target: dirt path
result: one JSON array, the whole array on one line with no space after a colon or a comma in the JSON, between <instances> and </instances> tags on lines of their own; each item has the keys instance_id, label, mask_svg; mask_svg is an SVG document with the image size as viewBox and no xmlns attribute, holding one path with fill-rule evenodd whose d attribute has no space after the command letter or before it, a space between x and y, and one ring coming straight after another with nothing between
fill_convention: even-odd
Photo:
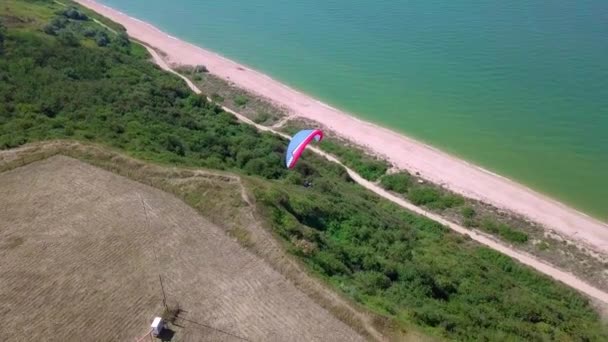
<instances>
[{"instance_id":1,"label":"dirt path","mask_svg":"<svg viewBox=\"0 0 608 342\"><path fill-rule=\"evenodd\" d=\"M291 120L298 117L294 115L289 114L291 115L287 115L279 121L277 122L273 125L271 127L275 129L281 128L283 126L290 120Z\"/></svg>"},{"instance_id":2,"label":"dirt path","mask_svg":"<svg viewBox=\"0 0 608 342\"><path fill-rule=\"evenodd\" d=\"M474 240L478 242L513 258L524 264L529 266L555 279L564 283L581 292L608 305L608 294L588 284L570 273L562 271L553 266L541 261L533 256L517 250L498 241L488 235L468 229L464 227L448 221L438 215L416 206L386 191L375 184L365 180L354 171L344 165L335 157L314 147L308 147L313 151L323 156L329 160L337 163L344 167L352 178L360 185L382 197L395 203L402 207L438 222L461 234L468 235ZM154 60L162 69L170 72L182 78L195 93L201 94L201 91L186 77L173 70L155 50L144 44L152 56ZM226 107L221 107L226 111L233 114L241 121L254 126L259 130L273 133L281 136L287 139L291 137L272 128L257 124L240 114Z\"/></svg>"}]
</instances>

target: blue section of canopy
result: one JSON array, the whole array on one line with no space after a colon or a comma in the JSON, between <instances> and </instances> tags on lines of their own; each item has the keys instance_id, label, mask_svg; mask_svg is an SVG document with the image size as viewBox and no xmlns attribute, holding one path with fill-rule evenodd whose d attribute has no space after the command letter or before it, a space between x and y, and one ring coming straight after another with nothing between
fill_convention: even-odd
<instances>
[{"instance_id":1,"label":"blue section of canopy","mask_svg":"<svg viewBox=\"0 0 608 342\"><path fill-rule=\"evenodd\" d=\"M290 168L294 166L297 160L302 152L304 147L311 141L314 134L315 141L319 141L321 137L319 131L315 129L308 129L300 131L293 136L287 148L286 159L285 158L286 167Z\"/></svg>"}]
</instances>

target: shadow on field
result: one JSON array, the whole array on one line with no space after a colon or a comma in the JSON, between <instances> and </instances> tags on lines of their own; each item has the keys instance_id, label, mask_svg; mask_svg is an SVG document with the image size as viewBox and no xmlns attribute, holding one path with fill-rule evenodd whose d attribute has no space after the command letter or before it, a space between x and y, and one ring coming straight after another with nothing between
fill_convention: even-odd
<instances>
[{"instance_id":1,"label":"shadow on field","mask_svg":"<svg viewBox=\"0 0 608 342\"><path fill-rule=\"evenodd\" d=\"M163 329L157 337L159 339L164 342L168 342L172 340L175 334L175 331L167 327L164 327Z\"/></svg>"},{"instance_id":2,"label":"shadow on field","mask_svg":"<svg viewBox=\"0 0 608 342\"><path fill-rule=\"evenodd\" d=\"M179 317L181 318L179 319L192 324L193 324L198 327L204 329L214 330L214 331L222 333L244 341L249 341L248 339L230 332L221 329L215 328L206 324L187 319Z\"/></svg>"}]
</instances>

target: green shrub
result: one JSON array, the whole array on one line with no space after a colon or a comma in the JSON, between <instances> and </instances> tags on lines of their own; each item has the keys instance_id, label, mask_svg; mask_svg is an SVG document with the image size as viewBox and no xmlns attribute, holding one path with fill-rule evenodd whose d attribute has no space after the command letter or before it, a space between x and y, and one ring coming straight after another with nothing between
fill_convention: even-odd
<instances>
[{"instance_id":1,"label":"green shrub","mask_svg":"<svg viewBox=\"0 0 608 342\"><path fill-rule=\"evenodd\" d=\"M235 96L234 102L236 105L241 107L246 105L248 103L249 99L245 96L241 95L236 95L238 96Z\"/></svg>"},{"instance_id":2,"label":"green shrub","mask_svg":"<svg viewBox=\"0 0 608 342\"><path fill-rule=\"evenodd\" d=\"M387 276L382 273L375 271L367 271L365 272L359 272L355 274L354 282L356 287L365 295L372 295L377 294L381 290L386 290L391 284L391 280Z\"/></svg>"},{"instance_id":3,"label":"green shrub","mask_svg":"<svg viewBox=\"0 0 608 342\"><path fill-rule=\"evenodd\" d=\"M92 27L88 27L83 30L83 36L88 37L86 38L91 38L95 37L98 33L98 29Z\"/></svg>"},{"instance_id":4,"label":"green shrub","mask_svg":"<svg viewBox=\"0 0 608 342\"><path fill-rule=\"evenodd\" d=\"M405 194L407 193L411 183L411 176L407 173L402 172L383 176L381 179L381 185L386 189L390 191L394 191L398 193Z\"/></svg>"},{"instance_id":5,"label":"green shrub","mask_svg":"<svg viewBox=\"0 0 608 342\"><path fill-rule=\"evenodd\" d=\"M363 151L355 147L345 145L330 138L326 138L321 142L320 147L324 150L338 157L342 163L355 171L365 179L372 181L375 181L385 174L389 166L389 165L386 161L368 155Z\"/></svg>"},{"instance_id":6,"label":"green shrub","mask_svg":"<svg viewBox=\"0 0 608 342\"><path fill-rule=\"evenodd\" d=\"M0 55L4 54L3 53L4 47L4 42L5 38L6 30L1 20L0 21Z\"/></svg>"},{"instance_id":7,"label":"green shrub","mask_svg":"<svg viewBox=\"0 0 608 342\"><path fill-rule=\"evenodd\" d=\"M100 32L97 32L95 39L96 44L101 47L104 47L110 44L110 40L106 32L102 31L98 31Z\"/></svg>"},{"instance_id":8,"label":"green shrub","mask_svg":"<svg viewBox=\"0 0 608 342\"><path fill-rule=\"evenodd\" d=\"M83 13L79 11L76 8L72 7L61 12L61 14L67 18L75 20L82 20L80 21L88 20L88 17Z\"/></svg>"},{"instance_id":9,"label":"green shrub","mask_svg":"<svg viewBox=\"0 0 608 342\"><path fill-rule=\"evenodd\" d=\"M212 100L213 101L217 103L223 103L224 99L222 96L216 93L213 93L210 97Z\"/></svg>"},{"instance_id":10,"label":"green shrub","mask_svg":"<svg viewBox=\"0 0 608 342\"><path fill-rule=\"evenodd\" d=\"M337 258L332 254L328 252L324 251L320 251L313 256L313 260L318 266L323 273L328 276L331 276L339 274L345 274L349 272L348 268Z\"/></svg>"},{"instance_id":11,"label":"green shrub","mask_svg":"<svg viewBox=\"0 0 608 342\"><path fill-rule=\"evenodd\" d=\"M208 68L204 65L198 65L194 67L193 71L196 73L207 73L209 72Z\"/></svg>"},{"instance_id":12,"label":"green shrub","mask_svg":"<svg viewBox=\"0 0 608 342\"><path fill-rule=\"evenodd\" d=\"M183 142L178 136L174 135L170 135L166 137L166 148L167 150L176 154L180 156L185 156L186 152L186 148L184 143Z\"/></svg>"},{"instance_id":13,"label":"green shrub","mask_svg":"<svg viewBox=\"0 0 608 342\"><path fill-rule=\"evenodd\" d=\"M436 207L440 209L444 209L456 207L460 206L464 204L464 198L461 196L455 194L447 193L443 193L440 197L439 201L436 205Z\"/></svg>"},{"instance_id":14,"label":"green shrub","mask_svg":"<svg viewBox=\"0 0 608 342\"><path fill-rule=\"evenodd\" d=\"M539 243L537 246L538 249L542 251L548 250L550 248L549 244L543 241L544 242Z\"/></svg>"},{"instance_id":15,"label":"green shrub","mask_svg":"<svg viewBox=\"0 0 608 342\"><path fill-rule=\"evenodd\" d=\"M473 207L469 206L466 206L462 208L461 211L462 216L466 219L472 219L476 214L476 213Z\"/></svg>"},{"instance_id":16,"label":"green shrub","mask_svg":"<svg viewBox=\"0 0 608 342\"><path fill-rule=\"evenodd\" d=\"M527 242L528 238L528 235L512 228L506 224L497 222L490 218L484 218L481 222L479 226L482 230L489 232L493 234L497 234L501 237L508 241L521 244Z\"/></svg>"},{"instance_id":17,"label":"green shrub","mask_svg":"<svg viewBox=\"0 0 608 342\"><path fill-rule=\"evenodd\" d=\"M432 187L424 186L419 186L410 190L408 196L409 200L413 203L417 205L428 205L436 203L440 200L441 196L440 192L436 189Z\"/></svg>"},{"instance_id":18,"label":"green shrub","mask_svg":"<svg viewBox=\"0 0 608 342\"><path fill-rule=\"evenodd\" d=\"M59 31L63 29L67 26L69 22L66 18L62 17L55 17L51 22L44 26L43 31L48 34L51 35L56 35L60 32Z\"/></svg>"},{"instance_id":19,"label":"green shrub","mask_svg":"<svg viewBox=\"0 0 608 342\"><path fill-rule=\"evenodd\" d=\"M501 237L508 241L517 243L521 244L527 242L528 240L528 235L522 232L513 229L506 225L501 225L500 227L500 231L499 233Z\"/></svg>"},{"instance_id":20,"label":"green shrub","mask_svg":"<svg viewBox=\"0 0 608 342\"><path fill-rule=\"evenodd\" d=\"M464 204L464 198L458 195L442 191L435 187L431 186L423 186L412 187L409 191L407 197L413 203L417 205L422 205L432 209L442 210L459 206Z\"/></svg>"},{"instance_id":21,"label":"green shrub","mask_svg":"<svg viewBox=\"0 0 608 342\"><path fill-rule=\"evenodd\" d=\"M270 114L269 114L266 112L258 112L253 121L256 123L260 124L265 122L271 118Z\"/></svg>"},{"instance_id":22,"label":"green shrub","mask_svg":"<svg viewBox=\"0 0 608 342\"><path fill-rule=\"evenodd\" d=\"M464 218L463 221L463 226L470 228L474 228L478 226L478 222L474 219L470 218Z\"/></svg>"},{"instance_id":23,"label":"green shrub","mask_svg":"<svg viewBox=\"0 0 608 342\"><path fill-rule=\"evenodd\" d=\"M57 39L62 45L70 47L75 47L79 46L80 43L76 36L71 32L70 31L62 30L58 35Z\"/></svg>"}]
</instances>

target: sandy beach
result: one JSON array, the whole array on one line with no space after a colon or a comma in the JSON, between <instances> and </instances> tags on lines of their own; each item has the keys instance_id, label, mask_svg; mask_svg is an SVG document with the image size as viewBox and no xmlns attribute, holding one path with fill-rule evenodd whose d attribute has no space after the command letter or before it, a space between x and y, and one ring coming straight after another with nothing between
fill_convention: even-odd
<instances>
[{"instance_id":1,"label":"sandy beach","mask_svg":"<svg viewBox=\"0 0 608 342\"><path fill-rule=\"evenodd\" d=\"M76 0L81 4L123 25L130 36L164 52L168 61L174 64L205 65L211 73L232 82L238 86L268 99L290 110L295 115L318 122L348 139L360 141L363 136L367 148L382 156L398 167L413 172L420 172L421 176L458 193L522 215L573 240L579 241L597 251L604 253L608 252L608 225L506 178L500 176L385 128L363 121L286 86L268 76L216 54L171 36L144 22L101 4L87 0Z\"/></svg>"}]
</instances>

